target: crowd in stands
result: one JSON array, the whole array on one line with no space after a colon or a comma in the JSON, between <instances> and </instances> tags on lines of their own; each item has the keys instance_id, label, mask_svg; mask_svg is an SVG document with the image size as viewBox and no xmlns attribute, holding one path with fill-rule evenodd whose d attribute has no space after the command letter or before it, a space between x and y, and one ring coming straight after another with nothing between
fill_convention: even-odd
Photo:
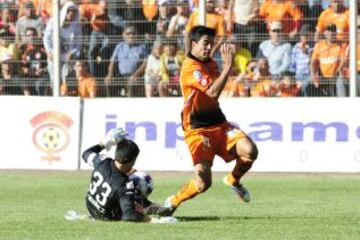
<instances>
[{"instance_id":1,"label":"crowd in stands","mask_svg":"<svg viewBox=\"0 0 360 240\"><path fill-rule=\"evenodd\" d=\"M234 44L236 53L232 74L223 92L223 96L234 97L349 96L349 4L347 0L206 0L206 20L207 26L215 29L217 35L212 56L221 68L221 57L218 50L222 43L227 42ZM181 96L179 85L179 77L181 65L191 45L188 34L191 28L199 24L199 0L60 0L60 28L61 96L99 97L152 97ZM51 0L0 0L0 95L51 95L54 76L54 20ZM357 61L357 89L360 93L360 61ZM357 51L360 57L360 40L358 40Z\"/></svg>"}]
</instances>

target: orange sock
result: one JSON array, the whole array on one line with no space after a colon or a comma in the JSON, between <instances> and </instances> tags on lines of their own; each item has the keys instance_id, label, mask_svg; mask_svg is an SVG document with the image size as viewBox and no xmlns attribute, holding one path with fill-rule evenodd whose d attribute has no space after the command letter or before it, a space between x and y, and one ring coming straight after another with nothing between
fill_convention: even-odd
<instances>
[{"instance_id":1,"label":"orange sock","mask_svg":"<svg viewBox=\"0 0 360 240\"><path fill-rule=\"evenodd\" d=\"M196 196L196 195L200 193L199 189L196 186L194 180L191 180L191 181L185 184L182 188L171 200L171 202L174 207L178 207L181 203Z\"/></svg>"},{"instance_id":2,"label":"orange sock","mask_svg":"<svg viewBox=\"0 0 360 240\"><path fill-rule=\"evenodd\" d=\"M228 173L227 177L227 181L232 185L237 185L239 183L239 179L236 179L233 175L232 173Z\"/></svg>"}]
</instances>

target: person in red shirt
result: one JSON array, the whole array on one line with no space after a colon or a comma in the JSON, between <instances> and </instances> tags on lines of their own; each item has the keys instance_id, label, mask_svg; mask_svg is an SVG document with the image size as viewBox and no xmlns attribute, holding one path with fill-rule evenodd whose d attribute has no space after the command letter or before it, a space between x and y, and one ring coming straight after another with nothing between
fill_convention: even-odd
<instances>
[{"instance_id":1,"label":"person in red shirt","mask_svg":"<svg viewBox=\"0 0 360 240\"><path fill-rule=\"evenodd\" d=\"M250 202L250 193L239 181L251 167L258 155L258 151L254 142L239 128L228 122L219 105L219 98L227 82L233 66L235 51L232 45L225 43L220 47L223 65L222 71L219 74L216 62L210 58L216 34L214 29L203 26L196 26L191 29L189 33L191 48L182 66L180 77L181 87L184 99L184 103L182 113L182 125L184 132L184 139L189 148L194 166L195 172L195 179L190 181L178 192L166 200L165 207L171 207L171 215L182 202L194 197L199 194L205 192L211 185L211 169L215 155L220 156L226 162L236 161L233 171L223 178L223 182L236 192L239 197L246 202Z\"/></svg>"}]
</instances>

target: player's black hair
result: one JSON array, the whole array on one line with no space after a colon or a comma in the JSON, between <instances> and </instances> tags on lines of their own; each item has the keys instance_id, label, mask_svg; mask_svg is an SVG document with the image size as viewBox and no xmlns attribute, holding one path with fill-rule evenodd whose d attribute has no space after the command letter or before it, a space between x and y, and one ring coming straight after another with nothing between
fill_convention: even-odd
<instances>
[{"instance_id":1,"label":"player's black hair","mask_svg":"<svg viewBox=\"0 0 360 240\"><path fill-rule=\"evenodd\" d=\"M140 150L137 144L133 141L128 139L124 139L117 144L115 154L115 161L116 161L120 163L127 163L132 161L138 157Z\"/></svg>"},{"instance_id":2,"label":"player's black hair","mask_svg":"<svg viewBox=\"0 0 360 240\"><path fill-rule=\"evenodd\" d=\"M196 26L191 29L189 34L191 42L193 41L198 42L201 38L201 37L205 35L210 37L215 38L216 34L216 33L215 29L200 25Z\"/></svg>"}]
</instances>

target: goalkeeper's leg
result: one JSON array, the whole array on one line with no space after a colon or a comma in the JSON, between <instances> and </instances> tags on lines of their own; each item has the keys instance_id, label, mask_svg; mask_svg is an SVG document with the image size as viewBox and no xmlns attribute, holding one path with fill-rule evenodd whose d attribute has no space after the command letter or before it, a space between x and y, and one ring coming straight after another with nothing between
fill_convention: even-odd
<instances>
[{"instance_id":1,"label":"goalkeeper's leg","mask_svg":"<svg viewBox=\"0 0 360 240\"><path fill-rule=\"evenodd\" d=\"M172 215L176 209L181 203L194 197L200 193L205 192L211 185L211 164L209 161L201 160L195 165L195 178L184 185L180 191L178 191L175 195L171 196L167 199L165 203L165 207L173 208L169 215Z\"/></svg>"}]
</instances>

